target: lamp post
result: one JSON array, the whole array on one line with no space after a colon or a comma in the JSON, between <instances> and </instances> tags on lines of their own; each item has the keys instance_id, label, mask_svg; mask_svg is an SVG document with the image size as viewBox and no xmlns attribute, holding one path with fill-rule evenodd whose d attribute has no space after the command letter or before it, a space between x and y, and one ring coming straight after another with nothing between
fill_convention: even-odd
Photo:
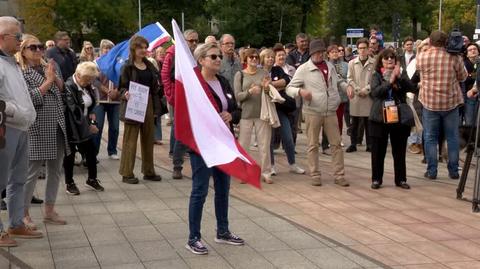
<instances>
[{"instance_id":1,"label":"lamp post","mask_svg":"<svg viewBox=\"0 0 480 269\"><path fill-rule=\"evenodd\" d=\"M439 21L438 19L439 29L437 30L441 31L442 25L441 27L442 23L442 0L440 0L439 7Z\"/></svg>"},{"instance_id":2,"label":"lamp post","mask_svg":"<svg viewBox=\"0 0 480 269\"><path fill-rule=\"evenodd\" d=\"M141 30L142 26L141 10L141 0L138 0L138 20L139 30Z\"/></svg>"}]
</instances>

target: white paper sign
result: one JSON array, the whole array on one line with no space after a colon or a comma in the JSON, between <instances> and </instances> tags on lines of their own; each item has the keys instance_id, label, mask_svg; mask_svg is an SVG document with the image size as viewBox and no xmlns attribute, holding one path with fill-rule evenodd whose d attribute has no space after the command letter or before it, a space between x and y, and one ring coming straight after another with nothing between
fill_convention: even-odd
<instances>
[{"instance_id":1,"label":"white paper sign","mask_svg":"<svg viewBox=\"0 0 480 269\"><path fill-rule=\"evenodd\" d=\"M135 82L130 81L129 90L129 99L126 107L125 118L139 122L144 122L148 102L149 92L149 87Z\"/></svg>"}]
</instances>

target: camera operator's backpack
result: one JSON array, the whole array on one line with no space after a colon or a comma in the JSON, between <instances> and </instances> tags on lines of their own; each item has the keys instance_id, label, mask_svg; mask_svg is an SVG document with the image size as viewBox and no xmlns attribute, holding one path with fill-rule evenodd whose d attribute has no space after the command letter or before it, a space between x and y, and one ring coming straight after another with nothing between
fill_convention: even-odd
<instances>
[{"instance_id":1,"label":"camera operator's backpack","mask_svg":"<svg viewBox=\"0 0 480 269\"><path fill-rule=\"evenodd\" d=\"M447 44L446 48L447 52L457 54L462 53L464 43L462 34L458 29L454 29L449 35L448 37Z\"/></svg>"}]
</instances>

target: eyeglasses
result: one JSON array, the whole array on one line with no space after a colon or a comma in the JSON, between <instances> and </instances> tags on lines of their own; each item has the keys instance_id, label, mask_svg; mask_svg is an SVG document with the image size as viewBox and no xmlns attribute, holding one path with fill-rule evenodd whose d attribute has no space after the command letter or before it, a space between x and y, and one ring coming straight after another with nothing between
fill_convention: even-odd
<instances>
[{"instance_id":1,"label":"eyeglasses","mask_svg":"<svg viewBox=\"0 0 480 269\"><path fill-rule=\"evenodd\" d=\"M217 60L218 57L221 61L223 59L223 55L219 54L218 55L216 54L210 54L212 55L207 55L204 57L208 57L212 59L213 60Z\"/></svg>"},{"instance_id":2,"label":"eyeglasses","mask_svg":"<svg viewBox=\"0 0 480 269\"><path fill-rule=\"evenodd\" d=\"M251 55L247 57L252 60L255 59L259 59L259 56L257 55Z\"/></svg>"},{"instance_id":3,"label":"eyeglasses","mask_svg":"<svg viewBox=\"0 0 480 269\"><path fill-rule=\"evenodd\" d=\"M16 40L17 41L21 42L22 40L22 35L24 34L20 33L17 33L13 34L3 34L9 36L13 36Z\"/></svg>"},{"instance_id":4,"label":"eyeglasses","mask_svg":"<svg viewBox=\"0 0 480 269\"><path fill-rule=\"evenodd\" d=\"M338 52L344 52L344 49L339 49Z\"/></svg>"},{"instance_id":5,"label":"eyeglasses","mask_svg":"<svg viewBox=\"0 0 480 269\"><path fill-rule=\"evenodd\" d=\"M93 49L93 47L85 47L85 50L89 50Z\"/></svg>"},{"instance_id":6,"label":"eyeglasses","mask_svg":"<svg viewBox=\"0 0 480 269\"><path fill-rule=\"evenodd\" d=\"M387 56L383 57L384 60L388 60L393 59L394 61L395 57L396 56L389 55L391 56Z\"/></svg>"},{"instance_id":7,"label":"eyeglasses","mask_svg":"<svg viewBox=\"0 0 480 269\"><path fill-rule=\"evenodd\" d=\"M200 41L197 39L189 39L185 41L188 41L186 42L193 43L197 43Z\"/></svg>"},{"instance_id":8,"label":"eyeglasses","mask_svg":"<svg viewBox=\"0 0 480 269\"><path fill-rule=\"evenodd\" d=\"M45 50L45 46L42 44L32 44L26 47L27 48L31 51L35 52L36 51L43 51Z\"/></svg>"}]
</instances>

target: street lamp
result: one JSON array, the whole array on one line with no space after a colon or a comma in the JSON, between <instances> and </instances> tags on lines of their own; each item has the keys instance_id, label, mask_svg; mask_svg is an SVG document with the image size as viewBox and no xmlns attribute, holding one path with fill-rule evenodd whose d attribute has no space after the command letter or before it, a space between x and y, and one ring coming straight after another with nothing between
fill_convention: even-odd
<instances>
[{"instance_id":1,"label":"street lamp","mask_svg":"<svg viewBox=\"0 0 480 269\"><path fill-rule=\"evenodd\" d=\"M438 23L439 25L439 29L437 30L441 31L442 17L442 0L440 0L439 7L439 19Z\"/></svg>"},{"instance_id":2,"label":"street lamp","mask_svg":"<svg viewBox=\"0 0 480 269\"><path fill-rule=\"evenodd\" d=\"M142 26L141 11L141 0L138 0L138 18L139 30L141 30Z\"/></svg>"}]
</instances>

